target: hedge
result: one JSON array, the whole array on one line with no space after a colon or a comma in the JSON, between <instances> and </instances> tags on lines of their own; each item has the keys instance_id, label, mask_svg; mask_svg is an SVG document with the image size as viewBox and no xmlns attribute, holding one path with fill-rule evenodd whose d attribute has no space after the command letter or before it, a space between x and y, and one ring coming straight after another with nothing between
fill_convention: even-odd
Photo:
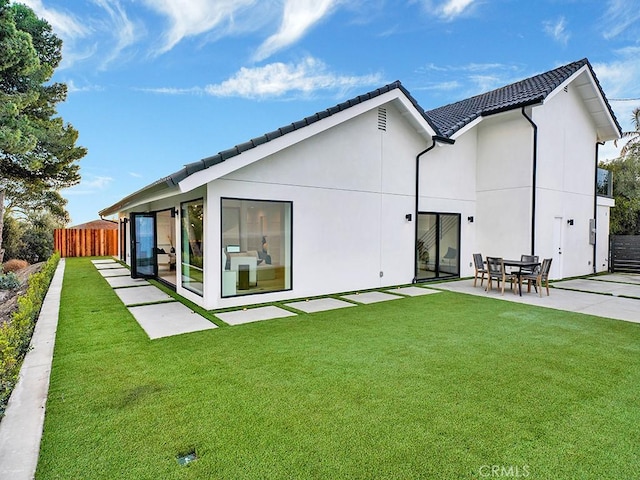
<instances>
[{"instance_id":1,"label":"hedge","mask_svg":"<svg viewBox=\"0 0 640 480\"><path fill-rule=\"evenodd\" d=\"M0 325L0 417L4 415L7 403L17 381L22 362L29 348L30 341L46 294L61 256L57 252L49 258L39 273L32 274L29 278L27 291L17 300L18 308L13 314L11 320Z\"/></svg>"}]
</instances>

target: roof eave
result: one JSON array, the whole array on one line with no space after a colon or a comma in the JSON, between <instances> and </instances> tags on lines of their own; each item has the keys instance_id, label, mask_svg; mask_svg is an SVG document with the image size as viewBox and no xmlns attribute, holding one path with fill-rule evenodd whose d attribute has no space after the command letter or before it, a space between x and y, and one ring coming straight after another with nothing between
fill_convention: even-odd
<instances>
[{"instance_id":1,"label":"roof eave","mask_svg":"<svg viewBox=\"0 0 640 480\"><path fill-rule=\"evenodd\" d=\"M98 212L99 216L102 217L113 215L142 203L154 200L162 196L158 194L164 190L171 189L174 185L170 183L167 177L144 187L141 189L125 197L114 204Z\"/></svg>"}]
</instances>

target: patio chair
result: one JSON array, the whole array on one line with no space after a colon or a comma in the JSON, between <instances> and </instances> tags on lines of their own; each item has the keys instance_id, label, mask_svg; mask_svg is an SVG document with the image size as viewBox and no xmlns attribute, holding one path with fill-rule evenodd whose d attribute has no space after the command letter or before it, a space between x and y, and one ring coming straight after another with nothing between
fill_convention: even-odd
<instances>
[{"instance_id":1,"label":"patio chair","mask_svg":"<svg viewBox=\"0 0 640 480\"><path fill-rule=\"evenodd\" d=\"M521 291L521 284L523 277L527 275L531 275L535 273L539 270L540 266L539 265L534 267L520 267L517 273L515 271L519 285L520 293ZM539 262L539 257L535 255L531 255L523 254L520 259L527 262Z\"/></svg>"},{"instance_id":2,"label":"patio chair","mask_svg":"<svg viewBox=\"0 0 640 480\"><path fill-rule=\"evenodd\" d=\"M549 296L549 291L548 278L552 261L553 259L549 258L543 260L541 267L537 268L533 273L527 275L523 275L522 279L528 281L528 293L531 289L532 282L542 298L542 288L545 283L546 285L547 296Z\"/></svg>"},{"instance_id":3,"label":"patio chair","mask_svg":"<svg viewBox=\"0 0 640 480\"><path fill-rule=\"evenodd\" d=\"M535 262L539 262L539 257L535 255L528 255L525 254L521 255L521 261ZM524 274L530 274L534 273L535 269L534 267L522 267L521 269L521 273Z\"/></svg>"},{"instance_id":4,"label":"patio chair","mask_svg":"<svg viewBox=\"0 0 640 480\"><path fill-rule=\"evenodd\" d=\"M503 259L499 257L487 257L488 277L488 282L486 290L487 292L491 290L494 279L498 284L498 288L500 288L500 282L502 282L501 292L503 296L506 281L509 280L511 284L511 289L513 289L514 283L513 276L507 274L504 266Z\"/></svg>"},{"instance_id":5,"label":"patio chair","mask_svg":"<svg viewBox=\"0 0 640 480\"><path fill-rule=\"evenodd\" d=\"M477 279L480 273L481 283L481 287L485 278L485 274L488 273L487 269L484 264L483 257L482 259L482 254L478 253L473 255L474 264L475 270L475 274L473 286L476 287Z\"/></svg>"}]
</instances>

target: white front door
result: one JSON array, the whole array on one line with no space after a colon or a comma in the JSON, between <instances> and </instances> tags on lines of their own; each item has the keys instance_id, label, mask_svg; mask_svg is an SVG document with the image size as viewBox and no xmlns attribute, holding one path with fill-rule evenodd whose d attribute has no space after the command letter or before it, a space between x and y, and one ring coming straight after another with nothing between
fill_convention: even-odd
<instances>
[{"instance_id":1,"label":"white front door","mask_svg":"<svg viewBox=\"0 0 640 480\"><path fill-rule=\"evenodd\" d=\"M550 277L553 279L561 279L563 270L563 217L554 217L553 232L553 259L551 267Z\"/></svg>"}]
</instances>

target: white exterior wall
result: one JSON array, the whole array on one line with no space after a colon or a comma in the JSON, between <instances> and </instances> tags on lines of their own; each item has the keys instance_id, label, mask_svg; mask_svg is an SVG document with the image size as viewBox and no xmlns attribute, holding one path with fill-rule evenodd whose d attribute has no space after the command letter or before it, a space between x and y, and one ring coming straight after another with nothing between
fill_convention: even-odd
<instances>
[{"instance_id":1,"label":"white exterior wall","mask_svg":"<svg viewBox=\"0 0 640 480\"><path fill-rule=\"evenodd\" d=\"M473 129L457 139L454 145L439 144L420 158L420 185L419 212L455 213L461 215L460 234L460 277L472 275L474 270L470 264L476 240L477 213L476 208L476 154L477 144L476 129ZM467 222L470 216L474 216L474 223Z\"/></svg>"},{"instance_id":2,"label":"white exterior wall","mask_svg":"<svg viewBox=\"0 0 640 480\"><path fill-rule=\"evenodd\" d=\"M589 220L594 218L594 195L596 130L579 94L569 85L566 90L560 89L545 102L544 106L533 108L533 119L538 126L538 142L536 252L541 258L553 258L551 277L556 279L593 273L593 247L589 242ZM573 219L573 226L567 223Z\"/></svg>"},{"instance_id":3,"label":"white exterior wall","mask_svg":"<svg viewBox=\"0 0 640 480\"><path fill-rule=\"evenodd\" d=\"M476 243L476 250L485 256L495 256L510 259L519 259L521 255L531 253L531 223L533 151L533 128L518 110L485 118L478 128L477 165L477 212L475 226L477 230Z\"/></svg>"},{"instance_id":4,"label":"white exterior wall","mask_svg":"<svg viewBox=\"0 0 640 480\"><path fill-rule=\"evenodd\" d=\"M222 298L220 284L221 254L206 254L206 263L205 308L219 308L394 285L411 282L414 275L414 223L406 220L404 215L414 212L415 178L415 155L425 148L425 140L407 125L406 121L392 104L387 104L387 132L377 129L377 108L369 111L241 169L208 183L206 235L208 252L221 252L220 236L220 201L224 197L266 200L291 201L293 206L293 251L292 291L277 292ZM232 163L237 157L226 161Z\"/></svg>"}]
</instances>

